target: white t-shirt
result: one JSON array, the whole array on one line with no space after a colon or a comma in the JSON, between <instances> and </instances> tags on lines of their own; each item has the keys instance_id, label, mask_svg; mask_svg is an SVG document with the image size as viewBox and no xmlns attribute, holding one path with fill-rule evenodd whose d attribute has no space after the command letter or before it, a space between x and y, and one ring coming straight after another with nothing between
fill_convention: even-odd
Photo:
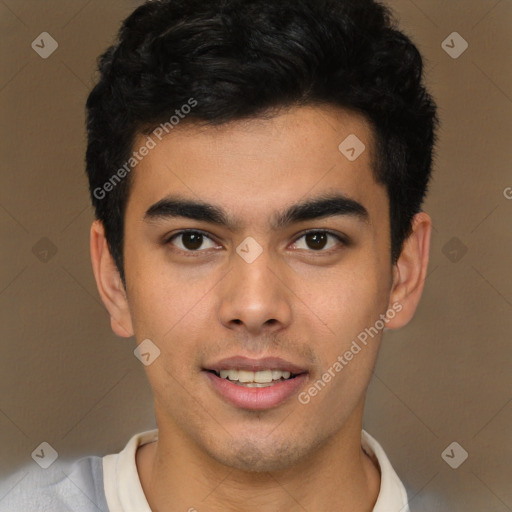
<instances>
[{"instance_id":1,"label":"white t-shirt","mask_svg":"<svg viewBox=\"0 0 512 512\"><path fill-rule=\"evenodd\" d=\"M122 452L104 457L103 462L104 481L106 498L110 512L151 512L143 491L138 475L135 462L136 447L155 441L158 437L158 430L153 430L133 436ZM381 473L381 485L379 495L373 512L410 512L407 503L407 495L404 487L394 470L382 447L373 437L363 430L362 435L362 446L367 453L375 455L379 464Z\"/></svg>"},{"instance_id":2,"label":"white t-shirt","mask_svg":"<svg viewBox=\"0 0 512 512\"><path fill-rule=\"evenodd\" d=\"M8 477L0 479L0 512L151 512L143 490L137 470L135 457L137 448L158 438L158 429L135 434L120 453L108 455L102 458L97 456L84 457L72 463L60 462L58 460L47 469L38 468L35 463ZM409 512L407 493L380 444L363 429L362 434L362 446L367 453L376 457L380 468L381 478L380 491L373 512Z\"/></svg>"}]
</instances>

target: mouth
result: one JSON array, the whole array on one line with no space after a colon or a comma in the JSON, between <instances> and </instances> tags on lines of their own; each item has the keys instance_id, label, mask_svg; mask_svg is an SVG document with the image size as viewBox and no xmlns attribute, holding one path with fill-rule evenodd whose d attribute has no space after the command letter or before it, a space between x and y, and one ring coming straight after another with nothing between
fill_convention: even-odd
<instances>
[{"instance_id":1,"label":"mouth","mask_svg":"<svg viewBox=\"0 0 512 512\"><path fill-rule=\"evenodd\" d=\"M290 372L277 369L269 369L257 371L253 371L232 369L223 369L218 371L214 370L206 370L213 373L218 377L226 380L239 386L250 388L263 388L275 385L279 382L287 381L295 378L302 374L294 374Z\"/></svg>"},{"instance_id":2,"label":"mouth","mask_svg":"<svg viewBox=\"0 0 512 512\"><path fill-rule=\"evenodd\" d=\"M256 360L243 357L235 357L223 360L203 368L203 372L207 377L214 390L224 401L243 409L262 410L276 407L295 394L307 382L308 370L279 358L265 358Z\"/></svg>"}]
</instances>

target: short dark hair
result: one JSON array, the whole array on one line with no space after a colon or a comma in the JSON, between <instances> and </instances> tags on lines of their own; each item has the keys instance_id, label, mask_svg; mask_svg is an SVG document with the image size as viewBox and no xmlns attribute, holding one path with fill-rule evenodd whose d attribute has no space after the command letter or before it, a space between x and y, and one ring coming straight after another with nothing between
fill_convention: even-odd
<instances>
[{"instance_id":1,"label":"short dark hair","mask_svg":"<svg viewBox=\"0 0 512 512\"><path fill-rule=\"evenodd\" d=\"M410 39L397 29L389 9L374 0L153 0L141 5L123 23L116 42L99 59L99 80L87 100L88 142L86 160L91 196L96 216L103 223L110 251L124 282L123 254L124 216L131 182L126 163L131 159L135 137L169 120L169 116L187 104L195 103L185 121L217 125L240 119L262 116L287 107L310 105L332 105L360 113L371 123L375 136L374 177L386 187L390 203L391 259L395 263L410 232L412 218L420 211L430 178L437 120L435 104L424 86L422 57ZM117 175L124 178L112 183L113 175L124 166L125 172Z\"/></svg>"}]
</instances>

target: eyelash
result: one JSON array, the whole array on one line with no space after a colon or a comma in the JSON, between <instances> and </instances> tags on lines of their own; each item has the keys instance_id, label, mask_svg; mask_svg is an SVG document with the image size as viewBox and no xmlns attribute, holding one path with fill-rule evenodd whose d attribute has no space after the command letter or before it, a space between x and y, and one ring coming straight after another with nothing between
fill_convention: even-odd
<instances>
[{"instance_id":1,"label":"eyelash","mask_svg":"<svg viewBox=\"0 0 512 512\"><path fill-rule=\"evenodd\" d=\"M295 244L302 238L310 234L326 234L336 239L342 246L346 246L350 245L349 240L341 235L328 230L318 230L309 230L300 234L294 241L293 244ZM217 243L209 234L203 231L195 229L189 229L180 231L167 238L164 242L165 245L171 245L173 240L185 234L196 234L201 235L216 243ZM173 250L174 250L190 257L196 257L207 251L199 249L194 251L190 250L184 250L173 246ZM318 250L308 249L307 252L320 255L323 254L330 254L338 249L338 247L334 247L327 250Z\"/></svg>"}]
</instances>

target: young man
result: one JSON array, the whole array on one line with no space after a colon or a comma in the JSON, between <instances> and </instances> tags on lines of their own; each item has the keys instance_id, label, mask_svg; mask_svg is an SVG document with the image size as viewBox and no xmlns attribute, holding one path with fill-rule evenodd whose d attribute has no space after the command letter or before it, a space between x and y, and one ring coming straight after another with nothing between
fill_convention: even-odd
<instances>
[{"instance_id":1,"label":"young man","mask_svg":"<svg viewBox=\"0 0 512 512\"><path fill-rule=\"evenodd\" d=\"M435 107L422 82L422 61L414 45L393 26L386 8L371 0L159 0L145 3L124 22L117 43L102 56L99 81L89 97L87 169L97 219L91 229L91 255L98 290L110 314L112 328L118 336L134 337L153 392L158 430L135 435L120 454L84 458L56 476L56 471L28 478L0 502L0 510L31 510L32 499L52 510L136 512L220 511L407 512L406 492L379 443L362 429L363 406L384 328L397 329L410 322L420 298L427 269L431 221L420 209L430 176L436 119Z\"/></svg>"}]
</instances>

